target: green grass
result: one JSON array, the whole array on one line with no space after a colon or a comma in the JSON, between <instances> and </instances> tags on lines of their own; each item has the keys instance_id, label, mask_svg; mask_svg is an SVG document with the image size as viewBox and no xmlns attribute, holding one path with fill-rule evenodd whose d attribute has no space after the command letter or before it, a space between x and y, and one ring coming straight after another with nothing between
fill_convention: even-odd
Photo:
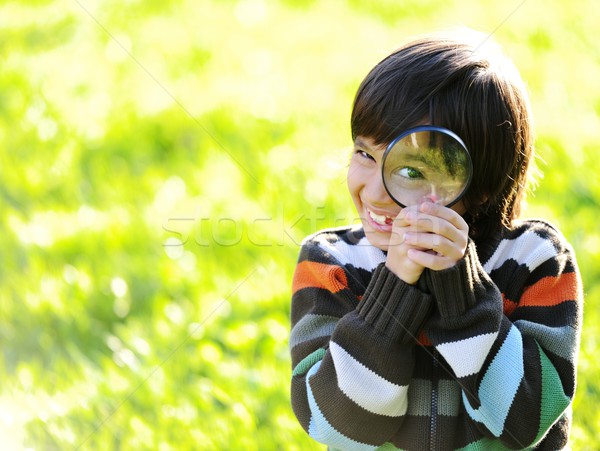
<instances>
[{"instance_id":1,"label":"green grass","mask_svg":"<svg viewBox=\"0 0 600 451\"><path fill-rule=\"evenodd\" d=\"M565 2L377 1L146 1L38 0L0 5L0 198L0 344L0 436L6 449L60 450L67 449L207 449L290 450L319 449L300 428L290 409L288 388L291 371L288 350L290 282L302 237L321 228L353 221L354 215L344 180L350 141L348 119L353 93L370 67L413 35L464 24L492 34L520 68L531 93L544 175L526 214L545 217L559 225L576 250L587 296L572 437L573 449L600 449L600 391L597 362L600 296L599 166L596 134L600 124L599 55L594 34L600 9L594 1Z\"/></svg>"}]
</instances>

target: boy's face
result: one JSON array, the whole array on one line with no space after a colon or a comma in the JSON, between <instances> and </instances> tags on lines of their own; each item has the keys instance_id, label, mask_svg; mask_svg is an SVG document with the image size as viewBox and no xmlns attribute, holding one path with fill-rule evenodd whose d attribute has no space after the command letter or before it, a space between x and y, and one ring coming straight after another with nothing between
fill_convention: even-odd
<instances>
[{"instance_id":1,"label":"boy's face","mask_svg":"<svg viewBox=\"0 0 600 451\"><path fill-rule=\"evenodd\" d=\"M370 243L381 250L387 251L390 238L392 231L393 221L402 209L388 194L383 184L381 167L383 155L386 149L386 145L377 146L371 138L358 136L355 141L352 156L347 175L348 188L363 226L367 238ZM450 207L462 216L466 210L462 201Z\"/></svg>"}]
</instances>

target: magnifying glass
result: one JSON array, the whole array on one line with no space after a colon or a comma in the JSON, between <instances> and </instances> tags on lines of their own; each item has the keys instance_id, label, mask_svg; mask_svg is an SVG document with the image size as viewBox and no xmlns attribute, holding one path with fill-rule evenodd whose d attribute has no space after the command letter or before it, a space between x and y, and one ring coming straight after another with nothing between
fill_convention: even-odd
<instances>
[{"instance_id":1,"label":"magnifying glass","mask_svg":"<svg viewBox=\"0 0 600 451\"><path fill-rule=\"evenodd\" d=\"M382 165L383 184L390 197L400 206L405 207L429 201L449 207L459 201L468 188L472 178L472 163L469 152L461 139L453 132L444 128L428 125L415 127L405 131L389 144L383 156Z\"/></svg>"}]
</instances>

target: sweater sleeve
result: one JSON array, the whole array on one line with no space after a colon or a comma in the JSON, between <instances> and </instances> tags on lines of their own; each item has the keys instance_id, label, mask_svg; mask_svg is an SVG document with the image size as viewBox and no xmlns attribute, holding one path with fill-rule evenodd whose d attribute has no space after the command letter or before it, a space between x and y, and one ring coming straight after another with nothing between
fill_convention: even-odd
<instances>
[{"instance_id":1,"label":"sweater sleeve","mask_svg":"<svg viewBox=\"0 0 600 451\"><path fill-rule=\"evenodd\" d=\"M582 311L582 288L573 253L562 237L546 223L535 223L532 227L517 232L501 241L493 257L485 268L478 259L474 244L469 244L465 258L454 267L441 272L425 271L426 282L435 300L435 311L426 326L426 333L446 362L462 387L464 406L470 420L486 437L498 439L511 448L524 448L537 445L544 439L549 446L567 440L566 423L563 417L574 396ZM561 429L552 434L548 434L549 429Z\"/></svg>"},{"instance_id":2,"label":"sweater sleeve","mask_svg":"<svg viewBox=\"0 0 600 451\"><path fill-rule=\"evenodd\" d=\"M318 243L308 242L303 245L294 276L292 303L292 327L290 342L293 369L291 386L292 406L301 424L311 437L334 448L349 449L373 449L389 440L400 426L407 409L407 392L413 369L415 340L430 310L431 296L401 281L381 263L375 268L369 284L361 287L359 274L351 265L343 264Z\"/></svg>"}]
</instances>

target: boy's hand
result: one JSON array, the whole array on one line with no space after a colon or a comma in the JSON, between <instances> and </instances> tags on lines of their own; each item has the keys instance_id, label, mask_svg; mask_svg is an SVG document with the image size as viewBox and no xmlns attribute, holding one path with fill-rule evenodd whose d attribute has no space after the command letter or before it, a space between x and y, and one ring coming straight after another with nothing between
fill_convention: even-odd
<instances>
[{"instance_id":1,"label":"boy's hand","mask_svg":"<svg viewBox=\"0 0 600 451\"><path fill-rule=\"evenodd\" d=\"M451 268L464 256L468 241L468 226L460 214L450 208L427 202L419 205L404 208L395 219L389 244L386 266L401 279L410 284L415 284L425 268L440 270Z\"/></svg>"}]
</instances>

